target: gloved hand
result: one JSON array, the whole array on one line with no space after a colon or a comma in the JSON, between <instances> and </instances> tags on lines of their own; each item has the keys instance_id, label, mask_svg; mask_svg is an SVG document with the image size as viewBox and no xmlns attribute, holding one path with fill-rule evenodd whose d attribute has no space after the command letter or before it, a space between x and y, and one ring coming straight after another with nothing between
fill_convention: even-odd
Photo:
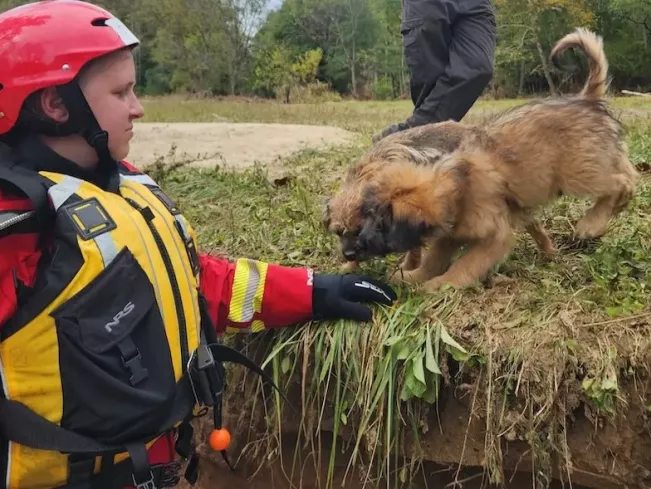
<instances>
[{"instance_id":1,"label":"gloved hand","mask_svg":"<svg viewBox=\"0 0 651 489\"><path fill-rule=\"evenodd\" d=\"M395 123L388 126L376 133L372 137L372 142L376 143L380 140L389 135L400 131L408 129L412 126L405 122L398 122L400 123Z\"/></svg>"},{"instance_id":2,"label":"gloved hand","mask_svg":"<svg viewBox=\"0 0 651 489\"><path fill-rule=\"evenodd\" d=\"M358 321L369 321L372 317L371 309L362 302L375 302L390 305L396 300L397 296L389 286L364 276L349 274L341 275L315 274L313 285L313 315L315 319L350 319Z\"/></svg>"}]
</instances>

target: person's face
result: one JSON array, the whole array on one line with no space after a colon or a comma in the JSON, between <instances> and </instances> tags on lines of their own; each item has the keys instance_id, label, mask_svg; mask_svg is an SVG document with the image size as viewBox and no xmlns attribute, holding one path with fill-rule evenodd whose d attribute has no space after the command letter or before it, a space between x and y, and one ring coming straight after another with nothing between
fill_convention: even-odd
<instances>
[{"instance_id":1,"label":"person's face","mask_svg":"<svg viewBox=\"0 0 651 489\"><path fill-rule=\"evenodd\" d=\"M119 161L127 157L130 149L130 142L133 136L133 120L144 116L144 111L134 91L136 72L134 60L130 51L122 51L109 55L90 67L80 80L80 86L101 128L108 132L108 146L113 158Z\"/></svg>"}]
</instances>

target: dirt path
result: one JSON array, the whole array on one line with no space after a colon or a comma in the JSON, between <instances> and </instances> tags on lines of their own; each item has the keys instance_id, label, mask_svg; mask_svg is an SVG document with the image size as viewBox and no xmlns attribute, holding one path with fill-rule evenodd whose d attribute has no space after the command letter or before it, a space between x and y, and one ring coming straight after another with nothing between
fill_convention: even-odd
<instances>
[{"instance_id":1,"label":"dirt path","mask_svg":"<svg viewBox=\"0 0 651 489\"><path fill-rule=\"evenodd\" d=\"M192 165L205 166L213 166L217 164L223 167L241 169L253 166L256 161L269 166L270 177L282 173L282 167L272 165L279 158L286 158L297 151L308 148L317 149L353 141L356 136L352 133L336 127L303 125L239 123L136 123L129 161L140 167L153 162L159 157L168 155L173 146L176 145L175 155L178 160L192 160Z\"/></svg>"}]
</instances>

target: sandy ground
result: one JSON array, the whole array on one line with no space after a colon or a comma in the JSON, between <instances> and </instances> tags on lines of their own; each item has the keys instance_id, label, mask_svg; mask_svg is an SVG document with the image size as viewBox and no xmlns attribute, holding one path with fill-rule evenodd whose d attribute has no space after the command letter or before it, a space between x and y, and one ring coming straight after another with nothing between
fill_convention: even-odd
<instances>
[{"instance_id":1,"label":"sandy ground","mask_svg":"<svg viewBox=\"0 0 651 489\"><path fill-rule=\"evenodd\" d=\"M273 165L280 158L285 158L302 149L319 149L334 145L344 144L354 140L355 134L336 127L302 125L244 123L136 123L129 157L129 161L135 165L141 167L154 162L158 158L167 156L175 145L175 160L189 160L191 165L204 166L216 166L241 169L253 166L256 161L268 166L270 176L276 176L282 173L282 165ZM164 160L172 162L174 158Z\"/></svg>"}]
</instances>

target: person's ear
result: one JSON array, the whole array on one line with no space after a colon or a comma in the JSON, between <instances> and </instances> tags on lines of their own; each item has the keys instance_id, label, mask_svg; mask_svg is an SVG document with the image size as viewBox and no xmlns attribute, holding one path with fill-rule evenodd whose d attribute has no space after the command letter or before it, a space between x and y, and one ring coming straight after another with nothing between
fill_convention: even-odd
<instances>
[{"instance_id":1,"label":"person's ear","mask_svg":"<svg viewBox=\"0 0 651 489\"><path fill-rule=\"evenodd\" d=\"M41 94L41 110L44 115L57 123L65 123L68 119L69 113L63 101L55 87L46 87Z\"/></svg>"}]
</instances>

